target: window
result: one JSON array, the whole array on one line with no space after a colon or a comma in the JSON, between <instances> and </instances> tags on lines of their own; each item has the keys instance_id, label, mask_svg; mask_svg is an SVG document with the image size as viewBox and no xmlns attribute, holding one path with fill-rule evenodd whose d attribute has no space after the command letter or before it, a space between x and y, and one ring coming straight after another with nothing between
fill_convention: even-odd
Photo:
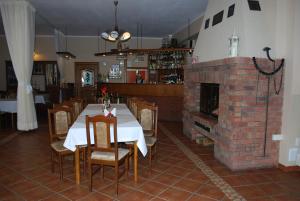
<instances>
[{"instance_id":1,"label":"window","mask_svg":"<svg viewBox=\"0 0 300 201\"><path fill-rule=\"evenodd\" d=\"M222 22L223 16L224 11L222 11L220 12L215 15L214 14L212 25L213 26L221 22Z\"/></svg>"},{"instance_id":2,"label":"window","mask_svg":"<svg viewBox=\"0 0 300 201\"><path fill-rule=\"evenodd\" d=\"M228 9L228 11L227 18L228 18L234 15L235 4L231 5Z\"/></svg>"},{"instance_id":3,"label":"window","mask_svg":"<svg viewBox=\"0 0 300 201\"><path fill-rule=\"evenodd\" d=\"M261 9L259 1L255 0L248 0L249 8L251 10L257 11L261 11Z\"/></svg>"},{"instance_id":4,"label":"window","mask_svg":"<svg viewBox=\"0 0 300 201\"><path fill-rule=\"evenodd\" d=\"M208 19L210 18L206 19L205 24L205 28L206 30L209 26L210 19Z\"/></svg>"}]
</instances>

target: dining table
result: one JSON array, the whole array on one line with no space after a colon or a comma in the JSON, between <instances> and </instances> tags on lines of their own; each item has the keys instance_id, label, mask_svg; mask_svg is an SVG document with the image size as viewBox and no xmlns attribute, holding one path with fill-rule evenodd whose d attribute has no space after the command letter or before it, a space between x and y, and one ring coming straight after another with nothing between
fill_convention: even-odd
<instances>
[{"instance_id":1,"label":"dining table","mask_svg":"<svg viewBox=\"0 0 300 201\"><path fill-rule=\"evenodd\" d=\"M14 114L18 113L17 112L17 100L15 99L0 99L0 112L4 112L12 114L11 115L11 123L13 129L15 127L14 122Z\"/></svg>"},{"instance_id":2,"label":"dining table","mask_svg":"<svg viewBox=\"0 0 300 201\"><path fill-rule=\"evenodd\" d=\"M136 183L138 180L138 149L144 157L147 153L147 147L145 141L143 130L141 126L135 117L128 108L125 104L111 104L110 109L116 108L117 126L117 138L118 142L134 142L134 179ZM75 152L75 174L76 184L80 184L80 158L79 147L83 145L87 145L86 128L86 124L85 119L87 114L89 116L104 115L104 104L88 104L85 109L81 112L70 128L65 139L64 146L71 151ZM92 123L90 126L91 130L90 137L92 145L94 143L94 136L92 127ZM111 132L111 141L113 144L113 132Z\"/></svg>"}]
</instances>

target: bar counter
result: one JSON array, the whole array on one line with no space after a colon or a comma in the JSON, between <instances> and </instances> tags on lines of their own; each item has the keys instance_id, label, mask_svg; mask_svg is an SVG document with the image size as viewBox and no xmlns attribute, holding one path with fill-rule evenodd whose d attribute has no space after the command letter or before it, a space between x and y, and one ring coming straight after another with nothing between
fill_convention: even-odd
<instances>
[{"instance_id":1,"label":"bar counter","mask_svg":"<svg viewBox=\"0 0 300 201\"><path fill-rule=\"evenodd\" d=\"M159 110L158 115L159 120L166 121L182 121L183 97L183 84L142 84L108 83L104 83L108 88L108 92L118 93L120 96L129 97L135 96L144 98L146 100L154 102L158 105Z\"/></svg>"}]
</instances>

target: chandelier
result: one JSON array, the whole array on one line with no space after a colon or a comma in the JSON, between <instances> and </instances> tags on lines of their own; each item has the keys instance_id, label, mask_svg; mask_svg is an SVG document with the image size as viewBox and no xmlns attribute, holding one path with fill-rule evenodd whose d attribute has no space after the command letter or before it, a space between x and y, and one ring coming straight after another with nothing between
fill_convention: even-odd
<instances>
[{"instance_id":1,"label":"chandelier","mask_svg":"<svg viewBox=\"0 0 300 201\"><path fill-rule=\"evenodd\" d=\"M117 21L117 9L118 1L114 1L115 9L115 23L114 30L113 30L109 32L103 32L101 33L101 37L106 40L112 42L119 41L124 42L130 39L131 38L131 34L129 32L125 32L119 31Z\"/></svg>"}]
</instances>

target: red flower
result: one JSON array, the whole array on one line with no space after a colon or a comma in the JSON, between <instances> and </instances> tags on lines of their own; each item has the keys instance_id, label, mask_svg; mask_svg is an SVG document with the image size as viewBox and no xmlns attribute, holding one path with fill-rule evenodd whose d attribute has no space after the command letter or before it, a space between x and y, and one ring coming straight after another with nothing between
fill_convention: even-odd
<instances>
[{"instance_id":1,"label":"red flower","mask_svg":"<svg viewBox=\"0 0 300 201\"><path fill-rule=\"evenodd\" d=\"M107 92L107 88L108 87L105 86L101 87L101 92L102 96L105 96Z\"/></svg>"}]
</instances>

